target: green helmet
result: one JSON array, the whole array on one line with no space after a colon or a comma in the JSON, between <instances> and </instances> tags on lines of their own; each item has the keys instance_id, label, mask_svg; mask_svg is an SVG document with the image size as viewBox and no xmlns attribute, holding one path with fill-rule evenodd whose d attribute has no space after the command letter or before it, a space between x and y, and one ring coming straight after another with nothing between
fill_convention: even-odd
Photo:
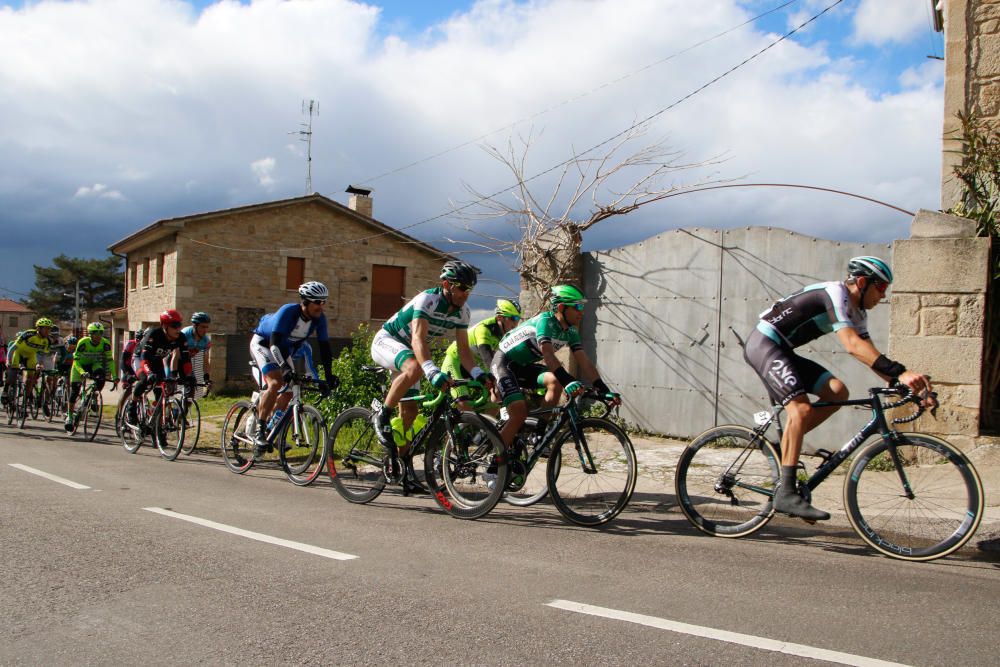
<instances>
[{"instance_id":1,"label":"green helmet","mask_svg":"<svg viewBox=\"0 0 1000 667\"><path fill-rule=\"evenodd\" d=\"M46 317L41 317L36 321L35 326L36 328L43 327L53 327L53 321Z\"/></svg>"},{"instance_id":2,"label":"green helmet","mask_svg":"<svg viewBox=\"0 0 1000 667\"><path fill-rule=\"evenodd\" d=\"M93 322L88 325L87 329L88 335L92 334L97 333L103 334L104 330L104 326L98 322Z\"/></svg>"},{"instance_id":3,"label":"green helmet","mask_svg":"<svg viewBox=\"0 0 1000 667\"><path fill-rule=\"evenodd\" d=\"M858 256L849 260L848 267L848 275L852 277L856 277L860 276L877 279L887 284L893 283L893 274L888 264L883 260L877 257L871 256Z\"/></svg>"},{"instance_id":4,"label":"green helmet","mask_svg":"<svg viewBox=\"0 0 1000 667\"><path fill-rule=\"evenodd\" d=\"M516 317L522 317L522 313L520 304L518 300L513 298L511 299L498 299L496 303L495 314L499 316Z\"/></svg>"},{"instance_id":5,"label":"green helmet","mask_svg":"<svg viewBox=\"0 0 1000 667\"><path fill-rule=\"evenodd\" d=\"M558 304L564 304L571 305L584 303L585 298L582 292L572 285L557 285L550 288L549 300L554 309Z\"/></svg>"}]
</instances>

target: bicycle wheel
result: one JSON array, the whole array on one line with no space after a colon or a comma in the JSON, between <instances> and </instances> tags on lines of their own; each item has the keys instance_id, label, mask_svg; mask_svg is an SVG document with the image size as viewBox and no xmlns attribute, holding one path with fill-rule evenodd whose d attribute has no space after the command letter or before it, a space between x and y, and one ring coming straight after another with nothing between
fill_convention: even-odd
<instances>
[{"instance_id":1,"label":"bicycle wheel","mask_svg":"<svg viewBox=\"0 0 1000 667\"><path fill-rule=\"evenodd\" d=\"M353 503L366 503L372 501L382 492L386 485L383 461L388 454L377 438L371 422L371 412L365 407L352 407L339 414L330 428L328 439L329 452L327 466L334 487L343 498Z\"/></svg>"},{"instance_id":2,"label":"bicycle wheel","mask_svg":"<svg viewBox=\"0 0 1000 667\"><path fill-rule=\"evenodd\" d=\"M254 406L247 400L235 402L226 415L223 425L220 442L223 458L228 468L234 472L240 474L244 473L254 465L253 456L254 438L257 422Z\"/></svg>"},{"instance_id":3,"label":"bicycle wheel","mask_svg":"<svg viewBox=\"0 0 1000 667\"><path fill-rule=\"evenodd\" d=\"M201 422L200 408L196 400L192 400L187 406L185 411L186 427L185 443L182 451L186 455L192 454L197 445L200 436Z\"/></svg>"},{"instance_id":4,"label":"bicycle wheel","mask_svg":"<svg viewBox=\"0 0 1000 667\"><path fill-rule=\"evenodd\" d=\"M509 470L503 442L493 424L476 413L461 412L452 431L444 433L442 438L434 438L430 433L424 461L425 480L439 506L455 518L475 519L485 515L495 507L503 493Z\"/></svg>"},{"instance_id":5,"label":"bicycle wheel","mask_svg":"<svg viewBox=\"0 0 1000 667\"><path fill-rule=\"evenodd\" d=\"M556 506L566 519L581 526L595 526L604 524L616 517L627 506L635 487L637 476L637 464L633 446L627 435L613 423L601 418L585 418L577 422L578 435L569 427L557 434L547 466L547 480L549 491Z\"/></svg>"},{"instance_id":6,"label":"bicycle wheel","mask_svg":"<svg viewBox=\"0 0 1000 667\"><path fill-rule=\"evenodd\" d=\"M139 398L137 413L140 423L136 424L130 423L127 418L129 407L136 400L129 396L124 402L122 406L120 426L120 438L124 449L130 453L135 453L143 443L145 428L142 423L143 415L145 411L141 404L143 399Z\"/></svg>"},{"instance_id":7,"label":"bicycle wheel","mask_svg":"<svg viewBox=\"0 0 1000 667\"><path fill-rule=\"evenodd\" d=\"M546 479L546 468L547 456L543 454L529 470L523 460L515 459L510 461L511 477L502 499L509 504L521 507L531 506L544 498L548 493L548 487ZM538 418L529 417L517 437L525 451L526 455L530 457L535 447L542 444L540 440L541 436L536 433Z\"/></svg>"},{"instance_id":8,"label":"bicycle wheel","mask_svg":"<svg viewBox=\"0 0 1000 667\"><path fill-rule=\"evenodd\" d=\"M8 425L13 425L18 413L19 398L16 384L7 388L7 399L5 404L7 413L7 421Z\"/></svg>"},{"instance_id":9,"label":"bicycle wheel","mask_svg":"<svg viewBox=\"0 0 1000 667\"><path fill-rule=\"evenodd\" d=\"M684 450L678 462L675 474L675 489L677 501L688 520L698 529L710 535L725 537L740 537L753 533L767 523L773 516L772 499L780 474L780 459L773 444L747 427L726 425L709 429L695 438Z\"/></svg>"},{"instance_id":10,"label":"bicycle wheel","mask_svg":"<svg viewBox=\"0 0 1000 667\"><path fill-rule=\"evenodd\" d=\"M46 382L43 386L43 391L41 401L41 409L42 413L45 417L47 422L51 423L56 418L54 399L54 390L50 390Z\"/></svg>"},{"instance_id":11,"label":"bicycle wheel","mask_svg":"<svg viewBox=\"0 0 1000 667\"><path fill-rule=\"evenodd\" d=\"M33 420L37 420L41 404L38 386L41 381L41 378L36 378L36 384L26 405L28 413Z\"/></svg>"},{"instance_id":12,"label":"bicycle wheel","mask_svg":"<svg viewBox=\"0 0 1000 667\"><path fill-rule=\"evenodd\" d=\"M978 527L984 511L983 487L974 466L962 452L944 440L921 433L900 433L893 457L892 444L884 440L871 444L858 453L845 480L844 503L852 527L865 542L881 553L904 560L927 561L948 555L966 543Z\"/></svg>"},{"instance_id":13,"label":"bicycle wheel","mask_svg":"<svg viewBox=\"0 0 1000 667\"><path fill-rule=\"evenodd\" d=\"M34 402L33 394L25 388L21 390L19 397L19 405L17 419L19 428L23 429L30 411L31 406Z\"/></svg>"},{"instance_id":14,"label":"bicycle wheel","mask_svg":"<svg viewBox=\"0 0 1000 667\"><path fill-rule=\"evenodd\" d=\"M327 455L327 431L325 422L319 411L313 406L306 405L300 407L287 422L279 441L279 461L286 475L293 484L300 486L307 486L313 483L324 469Z\"/></svg>"},{"instance_id":15,"label":"bicycle wheel","mask_svg":"<svg viewBox=\"0 0 1000 667\"><path fill-rule=\"evenodd\" d=\"M122 423L125 412L126 403L129 399L130 394L127 389L123 386L121 395L119 398L116 408L114 420L114 424L116 435L120 438L122 435Z\"/></svg>"},{"instance_id":16,"label":"bicycle wheel","mask_svg":"<svg viewBox=\"0 0 1000 667\"><path fill-rule=\"evenodd\" d=\"M86 437L89 441L93 441L101 424L103 413L103 400L100 392L94 391L90 391L87 396L82 411L83 430Z\"/></svg>"},{"instance_id":17,"label":"bicycle wheel","mask_svg":"<svg viewBox=\"0 0 1000 667\"><path fill-rule=\"evenodd\" d=\"M175 396L171 396L164 399L154 414L154 439L162 457L169 461L175 460L179 455L184 444L186 430L183 401Z\"/></svg>"}]
</instances>

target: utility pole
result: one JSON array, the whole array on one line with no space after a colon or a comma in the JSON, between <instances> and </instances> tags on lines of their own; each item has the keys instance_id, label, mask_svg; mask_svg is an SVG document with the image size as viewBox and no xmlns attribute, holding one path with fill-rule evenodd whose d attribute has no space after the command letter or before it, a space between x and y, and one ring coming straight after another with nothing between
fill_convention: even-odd
<instances>
[{"instance_id":1,"label":"utility pole","mask_svg":"<svg viewBox=\"0 0 1000 667\"><path fill-rule=\"evenodd\" d=\"M311 170L311 165L312 159L311 155L312 121L314 115L319 115L319 102L311 99L302 103L302 114L308 113L308 121L300 123L304 129L287 133L300 135L300 141L307 143L307 169L305 195L309 195L313 194Z\"/></svg>"},{"instance_id":2,"label":"utility pole","mask_svg":"<svg viewBox=\"0 0 1000 667\"><path fill-rule=\"evenodd\" d=\"M76 279L75 286L75 290L74 294L64 293L62 295L68 297L73 296L75 300L74 315L74 326L73 335L80 335L80 296L79 279Z\"/></svg>"}]
</instances>

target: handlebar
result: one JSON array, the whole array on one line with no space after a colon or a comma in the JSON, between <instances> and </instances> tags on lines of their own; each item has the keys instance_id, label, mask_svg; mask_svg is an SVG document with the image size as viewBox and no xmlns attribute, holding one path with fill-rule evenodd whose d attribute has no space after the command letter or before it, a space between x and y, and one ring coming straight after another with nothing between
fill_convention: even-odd
<instances>
[{"instance_id":1,"label":"handlebar","mask_svg":"<svg viewBox=\"0 0 1000 667\"><path fill-rule=\"evenodd\" d=\"M891 387L881 387L869 389L872 396L887 395L901 396L900 400L882 406L883 410L891 410L913 402L917 407L917 411L906 417L892 418L892 424L902 424L914 421L920 417L928 410L921 402L927 397L937 399L937 392L923 392L923 396L912 391L908 385L898 384ZM931 409L931 415L935 416L936 406Z\"/></svg>"}]
</instances>

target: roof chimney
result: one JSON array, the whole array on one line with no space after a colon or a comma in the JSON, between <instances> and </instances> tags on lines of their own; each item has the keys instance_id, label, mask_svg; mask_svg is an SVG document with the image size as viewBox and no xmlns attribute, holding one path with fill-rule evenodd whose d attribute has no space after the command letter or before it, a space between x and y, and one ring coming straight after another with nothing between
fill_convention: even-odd
<instances>
[{"instance_id":1,"label":"roof chimney","mask_svg":"<svg viewBox=\"0 0 1000 667\"><path fill-rule=\"evenodd\" d=\"M357 212L370 218L373 217L373 204L371 196L372 190L349 185L345 192L349 193L348 207Z\"/></svg>"}]
</instances>

